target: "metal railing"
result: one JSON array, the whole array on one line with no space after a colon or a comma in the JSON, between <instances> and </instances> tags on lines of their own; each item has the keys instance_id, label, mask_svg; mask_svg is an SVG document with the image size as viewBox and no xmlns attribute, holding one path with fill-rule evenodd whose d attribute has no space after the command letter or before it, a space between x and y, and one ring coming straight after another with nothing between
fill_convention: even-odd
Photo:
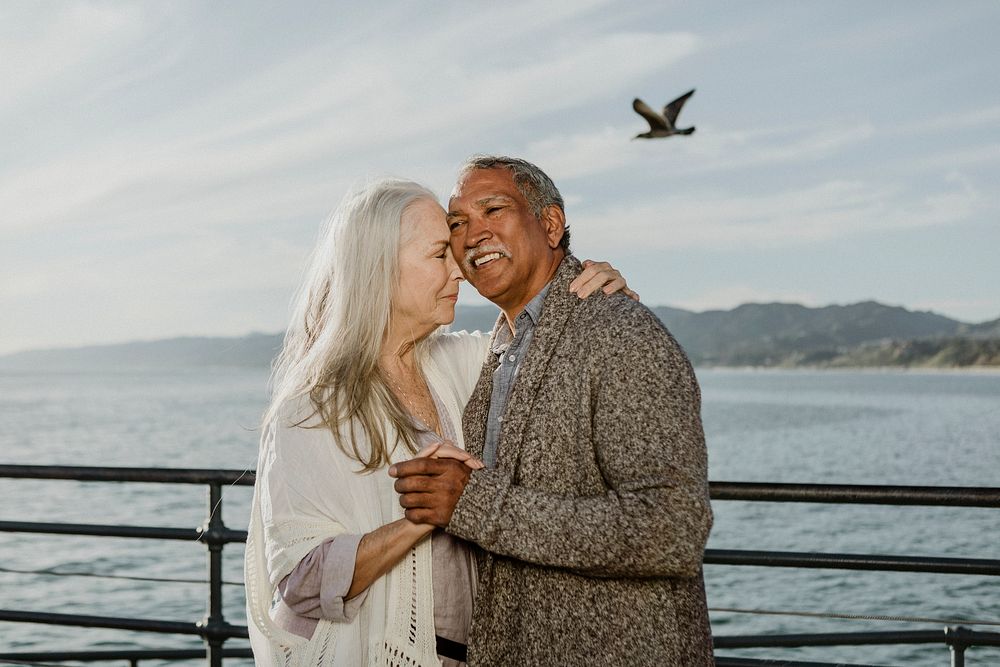
<instances>
[{"instance_id":1,"label":"metal railing","mask_svg":"<svg viewBox=\"0 0 1000 667\"><path fill-rule=\"evenodd\" d=\"M71 480L89 482L127 482L200 485L208 487L207 517L202 526L192 529L170 527L0 521L0 532L7 532L188 541L200 543L207 547L208 595L206 615L198 622L128 618L78 614L62 614L0 609L0 621L33 623L199 636L205 641L205 651L199 652L173 650L1 653L0 661L115 660L129 660L133 665L144 659L182 659L205 656L210 667L220 667L224 657L251 657L249 649L222 649L227 638L248 638L247 627L227 623L223 611L223 594L222 557L225 544L246 542L247 531L228 529L223 522L223 486L252 486L256 477L252 472L227 470L86 467L64 466L0 465L0 478L48 480Z\"/></svg>"},{"instance_id":2,"label":"metal railing","mask_svg":"<svg viewBox=\"0 0 1000 667\"><path fill-rule=\"evenodd\" d=\"M206 615L199 622L188 622L0 609L0 621L50 624L200 636L205 641L205 650L185 649L0 653L0 662L35 662L128 660L132 664L151 659L190 659L205 656L212 667L220 666L224 657L251 657L249 648L224 649L226 639L248 637L247 627L227 623L223 611L222 551L226 544L245 541L246 531L228 529L222 520L223 486L253 486L254 472L223 470L0 465L0 478L186 484L208 486L208 509L206 522L197 529L163 527L0 521L0 532L8 532L197 541L208 548L208 598ZM709 484L713 501L787 502L1000 508L1000 488L835 485L716 482ZM839 569L1000 576L1000 560L859 554L706 549L704 563L717 565ZM953 667L963 667L965 651L972 646L1000 646L1000 633L974 631L959 625L937 630L726 636L714 636L715 649L866 645L943 644L950 648ZM832 664L716 656L718 667L737 667L775 664L806 667Z\"/></svg>"},{"instance_id":3,"label":"metal railing","mask_svg":"<svg viewBox=\"0 0 1000 667\"><path fill-rule=\"evenodd\" d=\"M712 500L908 506L932 506L978 508L1000 508L1000 488L801 484L713 482L710 486ZM991 559L919 557L875 554L813 553L796 552L706 549L705 564L881 571L1000 576L1000 560ZM950 626L940 630L790 634L772 635L714 636L715 649L924 644L944 644L950 649L952 667L964 667L966 650L974 646L1000 646L1000 633L974 631L962 626ZM732 667L748 663L735 659L717 657L717 664Z\"/></svg>"}]
</instances>

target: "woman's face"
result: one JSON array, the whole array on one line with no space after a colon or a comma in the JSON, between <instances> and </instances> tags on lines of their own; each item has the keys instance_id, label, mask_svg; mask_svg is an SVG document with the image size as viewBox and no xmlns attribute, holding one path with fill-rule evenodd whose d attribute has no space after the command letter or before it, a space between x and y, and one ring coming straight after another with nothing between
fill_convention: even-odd
<instances>
[{"instance_id":1,"label":"woman's face","mask_svg":"<svg viewBox=\"0 0 1000 667\"><path fill-rule=\"evenodd\" d=\"M429 199L419 199L410 204L401 217L399 260L399 280L394 291L392 309L393 327L415 339L433 332L438 326L451 323L455 316L455 308L462 274L450 250L450 232L447 225L445 210L436 202Z\"/></svg>"}]
</instances>

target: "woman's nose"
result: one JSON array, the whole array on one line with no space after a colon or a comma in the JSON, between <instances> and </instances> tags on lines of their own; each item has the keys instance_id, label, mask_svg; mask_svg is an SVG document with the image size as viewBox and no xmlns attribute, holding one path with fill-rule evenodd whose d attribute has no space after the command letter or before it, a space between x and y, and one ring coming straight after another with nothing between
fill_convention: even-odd
<instances>
[{"instance_id":1,"label":"woman's nose","mask_svg":"<svg viewBox=\"0 0 1000 667\"><path fill-rule=\"evenodd\" d=\"M449 248L447 260L450 275L450 279L460 281L464 279L461 269L453 254Z\"/></svg>"}]
</instances>

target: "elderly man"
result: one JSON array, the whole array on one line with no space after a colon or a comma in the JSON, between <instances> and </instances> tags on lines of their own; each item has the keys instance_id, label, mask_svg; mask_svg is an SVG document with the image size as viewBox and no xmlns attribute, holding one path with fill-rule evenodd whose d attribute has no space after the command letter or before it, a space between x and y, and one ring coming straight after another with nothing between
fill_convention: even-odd
<instances>
[{"instance_id":1,"label":"elderly man","mask_svg":"<svg viewBox=\"0 0 1000 667\"><path fill-rule=\"evenodd\" d=\"M417 459L391 468L408 519L433 524L480 546L478 590L468 650L469 665L675 665L688 667L714 664L700 561L711 525L699 390L688 358L653 313L622 294L579 300L566 289L582 267L571 254L562 198L551 180L533 164L513 158L475 157L464 166L449 203L450 245L468 280L503 311L493 331L492 348L464 415L465 445L488 466L476 471L449 459Z\"/></svg>"}]
</instances>

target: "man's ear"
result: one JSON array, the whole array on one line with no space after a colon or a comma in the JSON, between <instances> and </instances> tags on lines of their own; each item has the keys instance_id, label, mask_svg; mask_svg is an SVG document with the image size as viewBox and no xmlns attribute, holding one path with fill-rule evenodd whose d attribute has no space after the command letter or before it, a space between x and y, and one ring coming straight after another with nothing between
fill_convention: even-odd
<instances>
[{"instance_id":1,"label":"man's ear","mask_svg":"<svg viewBox=\"0 0 1000 667\"><path fill-rule=\"evenodd\" d=\"M540 219L547 237L549 247L553 249L558 248L565 232L566 223L565 214L561 207L554 205L549 205L543 209Z\"/></svg>"}]
</instances>

